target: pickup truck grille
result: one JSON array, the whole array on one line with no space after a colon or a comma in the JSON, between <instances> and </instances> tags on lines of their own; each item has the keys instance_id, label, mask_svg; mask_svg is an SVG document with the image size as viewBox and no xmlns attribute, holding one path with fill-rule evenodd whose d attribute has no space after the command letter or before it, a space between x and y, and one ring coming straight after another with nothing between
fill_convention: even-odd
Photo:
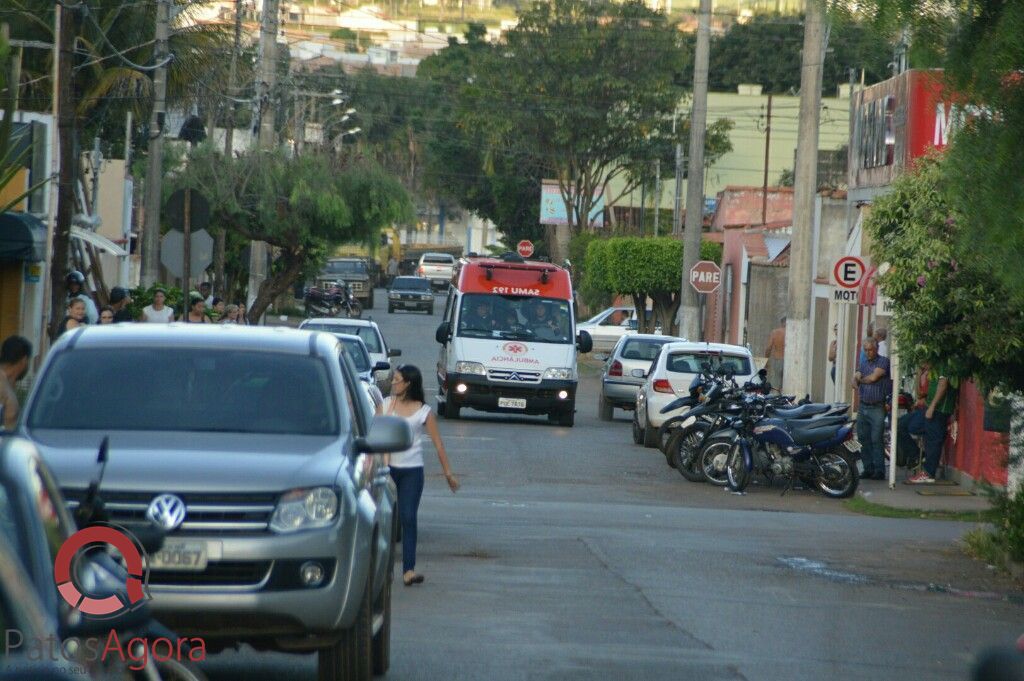
<instances>
[{"instance_id":1,"label":"pickup truck grille","mask_svg":"<svg viewBox=\"0 0 1024 681\"><path fill-rule=\"evenodd\" d=\"M186 519L174 533L195 534L249 533L266 531L277 501L277 495L272 493L254 494L177 494L186 504ZM146 523L145 514L153 498L165 492L120 492L106 493L101 491L100 495L109 514L111 522L128 526ZM74 509L85 496L85 490L63 490L69 507Z\"/></svg>"},{"instance_id":2,"label":"pickup truck grille","mask_svg":"<svg viewBox=\"0 0 1024 681\"><path fill-rule=\"evenodd\" d=\"M488 369L488 378L493 381L517 383L530 383L535 384L541 382L541 373L534 371L503 369Z\"/></svg>"},{"instance_id":3,"label":"pickup truck grille","mask_svg":"<svg viewBox=\"0 0 1024 681\"><path fill-rule=\"evenodd\" d=\"M348 283L353 292L360 292L364 290L364 282L358 281L353 281Z\"/></svg>"},{"instance_id":4,"label":"pickup truck grille","mask_svg":"<svg viewBox=\"0 0 1024 681\"><path fill-rule=\"evenodd\" d=\"M149 572L149 584L155 586L184 587L243 587L256 588L261 586L268 580L273 563L269 561L222 561L209 563L206 569L200 572L153 570Z\"/></svg>"}]
</instances>

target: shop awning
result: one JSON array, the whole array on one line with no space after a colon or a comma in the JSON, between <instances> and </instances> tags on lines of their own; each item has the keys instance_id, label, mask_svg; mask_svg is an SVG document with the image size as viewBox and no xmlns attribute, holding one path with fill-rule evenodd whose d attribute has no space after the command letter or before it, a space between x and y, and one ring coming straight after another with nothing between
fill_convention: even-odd
<instances>
[{"instance_id":1,"label":"shop awning","mask_svg":"<svg viewBox=\"0 0 1024 681\"><path fill-rule=\"evenodd\" d=\"M123 257L128 254L123 248L106 237L94 232L73 226L70 231L71 237L88 243L117 257Z\"/></svg>"},{"instance_id":2,"label":"shop awning","mask_svg":"<svg viewBox=\"0 0 1024 681\"><path fill-rule=\"evenodd\" d=\"M20 261L37 262L45 259L46 243L46 229L41 220L28 213L10 211L0 214L0 262L13 262Z\"/></svg>"}]
</instances>

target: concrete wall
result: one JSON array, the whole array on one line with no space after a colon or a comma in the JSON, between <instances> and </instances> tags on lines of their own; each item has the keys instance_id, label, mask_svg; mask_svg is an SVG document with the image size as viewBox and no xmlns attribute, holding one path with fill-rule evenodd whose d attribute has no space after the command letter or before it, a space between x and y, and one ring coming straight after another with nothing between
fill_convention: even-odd
<instances>
[{"instance_id":1,"label":"concrete wall","mask_svg":"<svg viewBox=\"0 0 1024 681\"><path fill-rule=\"evenodd\" d=\"M747 319L747 337L754 357L763 357L771 331L779 326L780 318L786 314L788 306L788 287L789 267L782 267L752 263L750 267L750 279L747 291L748 304Z\"/></svg>"}]
</instances>

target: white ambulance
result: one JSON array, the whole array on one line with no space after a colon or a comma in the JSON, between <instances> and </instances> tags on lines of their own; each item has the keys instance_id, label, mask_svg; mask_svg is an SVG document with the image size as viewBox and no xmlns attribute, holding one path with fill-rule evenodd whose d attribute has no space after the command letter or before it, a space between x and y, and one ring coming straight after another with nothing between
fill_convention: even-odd
<instances>
[{"instance_id":1,"label":"white ambulance","mask_svg":"<svg viewBox=\"0 0 1024 681\"><path fill-rule=\"evenodd\" d=\"M441 345L437 369L439 383L438 412L447 418L457 419L463 407L492 412L546 415L550 421L566 426L573 426L578 379L577 352L590 352L593 343L587 332L576 333L572 284L567 270L548 263L527 261L514 253L495 258L472 257L463 261L456 271L445 307L444 320L436 331L436 339Z\"/></svg>"}]
</instances>

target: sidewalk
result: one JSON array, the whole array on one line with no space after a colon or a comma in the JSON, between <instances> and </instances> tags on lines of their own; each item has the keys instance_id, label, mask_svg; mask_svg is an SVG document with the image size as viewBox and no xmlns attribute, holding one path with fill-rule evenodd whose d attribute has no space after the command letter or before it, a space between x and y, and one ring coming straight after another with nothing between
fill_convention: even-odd
<instances>
[{"instance_id":1,"label":"sidewalk","mask_svg":"<svg viewBox=\"0 0 1024 681\"><path fill-rule=\"evenodd\" d=\"M887 481L862 480L856 495L872 503L903 510L919 510L931 512L966 513L989 510L990 506L989 498L982 490L951 483L943 483L931 485L907 485L902 483L905 473L901 468L897 473L896 487L890 491Z\"/></svg>"}]
</instances>

